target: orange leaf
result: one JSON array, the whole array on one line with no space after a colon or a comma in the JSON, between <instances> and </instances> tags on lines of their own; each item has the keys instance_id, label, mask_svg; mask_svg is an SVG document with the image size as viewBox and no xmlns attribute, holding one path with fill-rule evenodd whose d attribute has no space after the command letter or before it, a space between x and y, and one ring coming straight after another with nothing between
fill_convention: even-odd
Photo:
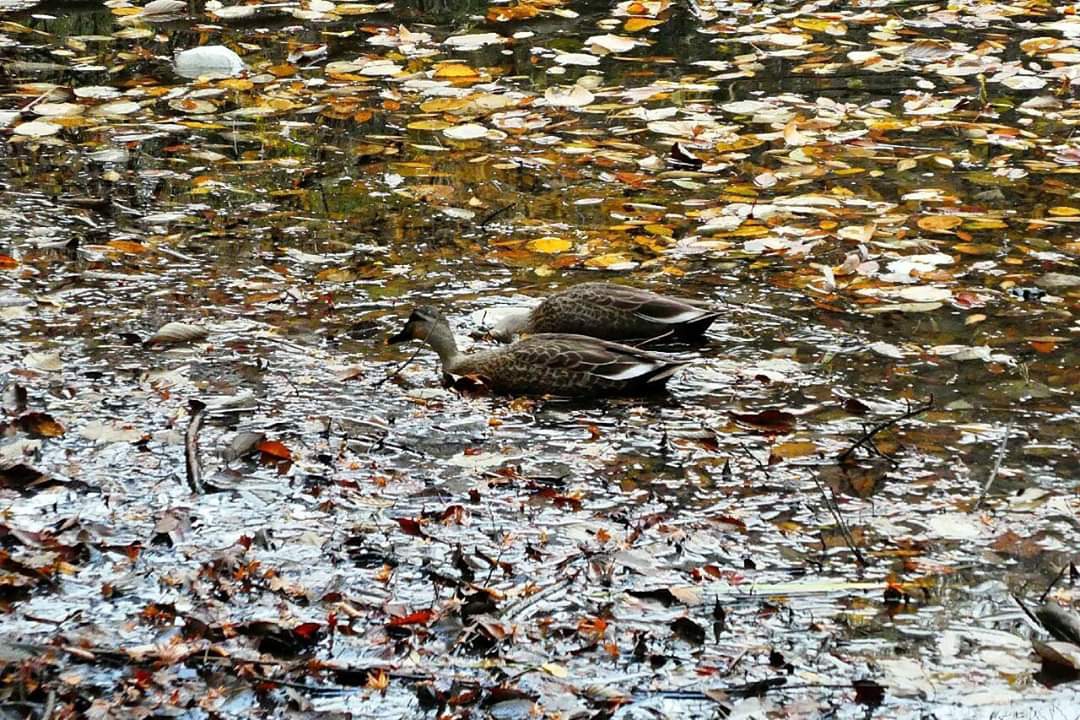
<instances>
[{"instance_id":1,"label":"orange leaf","mask_svg":"<svg viewBox=\"0 0 1080 720\"><path fill-rule=\"evenodd\" d=\"M147 252L147 247L140 243L126 240L112 240L107 243L108 247L121 252L135 254Z\"/></svg>"},{"instance_id":2,"label":"orange leaf","mask_svg":"<svg viewBox=\"0 0 1080 720\"><path fill-rule=\"evenodd\" d=\"M392 616L388 624L390 626L395 627L418 624L428 624L435 616L435 611L432 609L423 609L404 616Z\"/></svg>"},{"instance_id":3,"label":"orange leaf","mask_svg":"<svg viewBox=\"0 0 1080 720\"><path fill-rule=\"evenodd\" d=\"M0 269L12 269L18 266L19 263L13 258L7 255L0 255Z\"/></svg>"},{"instance_id":4,"label":"orange leaf","mask_svg":"<svg viewBox=\"0 0 1080 720\"><path fill-rule=\"evenodd\" d=\"M506 22L527 19L535 16L539 13L539 9L532 5L525 4L522 4L510 7L489 7L486 17L489 22Z\"/></svg>"},{"instance_id":5,"label":"orange leaf","mask_svg":"<svg viewBox=\"0 0 1080 720\"><path fill-rule=\"evenodd\" d=\"M377 669L369 672L365 686L373 690L384 691L388 688L390 680L389 675L382 669Z\"/></svg>"},{"instance_id":6,"label":"orange leaf","mask_svg":"<svg viewBox=\"0 0 1080 720\"><path fill-rule=\"evenodd\" d=\"M947 215L933 215L920 217L917 222L918 227L924 231L933 232L948 232L959 226L964 222L963 218Z\"/></svg>"},{"instance_id":7,"label":"orange leaf","mask_svg":"<svg viewBox=\"0 0 1080 720\"><path fill-rule=\"evenodd\" d=\"M641 188L649 180L649 176L641 173L636 173L625 171L619 171L613 174L621 182L635 188Z\"/></svg>"},{"instance_id":8,"label":"orange leaf","mask_svg":"<svg viewBox=\"0 0 1080 720\"><path fill-rule=\"evenodd\" d=\"M266 455L284 460L292 460L291 451L279 441L264 441L256 447L260 452Z\"/></svg>"},{"instance_id":9,"label":"orange leaf","mask_svg":"<svg viewBox=\"0 0 1080 720\"><path fill-rule=\"evenodd\" d=\"M291 77L297 73L297 69L294 65L288 64L278 64L280 65L275 65L268 68L269 72L276 77L281 78Z\"/></svg>"},{"instance_id":10,"label":"orange leaf","mask_svg":"<svg viewBox=\"0 0 1080 720\"><path fill-rule=\"evenodd\" d=\"M653 19L634 17L632 17L627 19L624 25L624 30L628 32L637 32L658 25L662 24L662 21Z\"/></svg>"}]
</instances>

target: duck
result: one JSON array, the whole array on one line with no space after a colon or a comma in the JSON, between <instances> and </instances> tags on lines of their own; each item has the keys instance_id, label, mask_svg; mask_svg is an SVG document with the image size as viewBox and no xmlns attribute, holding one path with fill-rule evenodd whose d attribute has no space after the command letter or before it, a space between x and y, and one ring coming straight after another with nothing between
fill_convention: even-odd
<instances>
[{"instance_id":1,"label":"duck","mask_svg":"<svg viewBox=\"0 0 1080 720\"><path fill-rule=\"evenodd\" d=\"M498 342L509 342L518 334L554 333L573 333L612 341L642 339L693 341L700 338L721 313L694 301L677 298L634 287L604 282L588 282L574 285L547 296L536 308L516 310L502 317L489 332Z\"/></svg>"},{"instance_id":2,"label":"duck","mask_svg":"<svg viewBox=\"0 0 1080 720\"><path fill-rule=\"evenodd\" d=\"M613 395L645 394L663 389L673 374L689 362L686 358L664 353L653 352L589 336L565 333L537 333L503 347L468 353L460 351L447 319L436 307L423 306L413 309L403 329L386 342L396 344L411 340L422 340L437 353L444 373L453 376L466 376L481 381L485 387L498 394L585 397Z\"/></svg>"}]
</instances>

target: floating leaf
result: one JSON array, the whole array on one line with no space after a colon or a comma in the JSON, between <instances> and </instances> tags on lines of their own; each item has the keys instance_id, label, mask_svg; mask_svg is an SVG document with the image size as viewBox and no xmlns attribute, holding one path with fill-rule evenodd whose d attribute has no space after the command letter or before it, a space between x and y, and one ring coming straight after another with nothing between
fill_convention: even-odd
<instances>
[{"instance_id":1,"label":"floating leaf","mask_svg":"<svg viewBox=\"0 0 1080 720\"><path fill-rule=\"evenodd\" d=\"M14 128L14 134L26 137L38 138L50 136L56 134L62 129L60 125L45 121L32 121L22 123Z\"/></svg>"},{"instance_id":2,"label":"floating leaf","mask_svg":"<svg viewBox=\"0 0 1080 720\"><path fill-rule=\"evenodd\" d=\"M590 104L595 101L595 96L588 90L579 85L569 86L559 86L549 87L545 92L545 100L551 105L555 107L582 107Z\"/></svg>"},{"instance_id":3,"label":"floating leaf","mask_svg":"<svg viewBox=\"0 0 1080 720\"><path fill-rule=\"evenodd\" d=\"M529 241L527 247L534 252L543 253L559 253L564 252L572 247L572 243L568 240L557 237L544 237Z\"/></svg>"},{"instance_id":4,"label":"floating leaf","mask_svg":"<svg viewBox=\"0 0 1080 720\"><path fill-rule=\"evenodd\" d=\"M174 57L174 68L177 74L186 78L210 77L223 78L237 75L244 71L245 67L243 60L233 51L225 46L217 45L208 45L178 52Z\"/></svg>"},{"instance_id":5,"label":"floating leaf","mask_svg":"<svg viewBox=\"0 0 1080 720\"><path fill-rule=\"evenodd\" d=\"M143 343L148 346L157 345L170 345L188 343L204 339L208 336L208 332L204 327L178 322L168 322Z\"/></svg>"},{"instance_id":6,"label":"floating leaf","mask_svg":"<svg viewBox=\"0 0 1080 720\"><path fill-rule=\"evenodd\" d=\"M485 137L490 130L482 125L474 123L467 123L465 124L449 127L443 130L443 134L451 139L464 140L470 140Z\"/></svg>"}]
</instances>

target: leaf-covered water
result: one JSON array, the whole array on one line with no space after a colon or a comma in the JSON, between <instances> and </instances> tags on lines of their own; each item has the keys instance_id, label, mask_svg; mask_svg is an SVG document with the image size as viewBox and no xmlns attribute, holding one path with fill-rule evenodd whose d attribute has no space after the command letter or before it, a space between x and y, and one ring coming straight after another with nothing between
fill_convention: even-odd
<instances>
[{"instance_id":1,"label":"leaf-covered water","mask_svg":"<svg viewBox=\"0 0 1080 720\"><path fill-rule=\"evenodd\" d=\"M762 716L1015 717L1068 712L1078 697L1043 672L1016 601L1072 600L1069 566L1077 541L1077 310L1080 293L1076 124L1080 18L1049 3L613 3L177 3L10 6L0 27L3 67L0 236L0 482L4 711L47 717L475 716L617 717ZM434 354L385 346L414 303L441 305L466 343L479 345L497 313L572 283L602 278L707 301L726 311L664 398L605 400L477 397L442 387ZM191 399L209 405L199 442L206 493L193 493L184 458ZM228 77L184 78L191 61Z\"/></svg>"}]
</instances>

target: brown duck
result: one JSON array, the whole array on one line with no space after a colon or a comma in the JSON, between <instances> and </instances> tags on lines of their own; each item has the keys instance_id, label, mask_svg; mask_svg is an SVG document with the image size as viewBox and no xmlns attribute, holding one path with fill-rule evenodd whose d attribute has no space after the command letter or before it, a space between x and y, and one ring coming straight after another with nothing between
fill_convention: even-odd
<instances>
[{"instance_id":1,"label":"brown duck","mask_svg":"<svg viewBox=\"0 0 1080 720\"><path fill-rule=\"evenodd\" d=\"M444 372L454 376L470 376L479 379L494 392L502 394L525 394L585 397L600 395L641 394L661 389L669 378L688 361L667 354L650 352L633 347L576 334L536 334L502 348L466 354L459 350L448 321L437 309L421 306L413 311L402 331L388 339L391 344L413 339L423 340L438 353Z\"/></svg>"},{"instance_id":2,"label":"brown duck","mask_svg":"<svg viewBox=\"0 0 1080 720\"><path fill-rule=\"evenodd\" d=\"M720 313L697 303L633 287L609 283L591 282L575 285L552 294L531 310L516 311L501 319L491 331L496 340L508 343L516 334L557 333L573 333L611 340L620 340L652 338L684 341L700 338Z\"/></svg>"}]
</instances>

